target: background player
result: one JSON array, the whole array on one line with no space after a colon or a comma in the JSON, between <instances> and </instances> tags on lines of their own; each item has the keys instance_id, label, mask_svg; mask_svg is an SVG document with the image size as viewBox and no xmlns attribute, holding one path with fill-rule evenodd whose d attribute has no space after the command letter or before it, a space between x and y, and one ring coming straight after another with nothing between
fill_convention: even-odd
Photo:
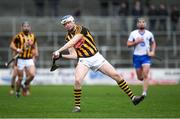
<instances>
[{"instance_id":1,"label":"background player","mask_svg":"<svg viewBox=\"0 0 180 119\"><path fill-rule=\"evenodd\" d=\"M154 37L154 35L149 31L145 29L146 25L146 22L144 18L139 18L137 22L137 27L138 29L131 32L127 42L127 46L129 47L133 46L134 47L133 56L133 64L136 70L137 77L140 81L144 81L143 84L143 91L142 95L145 96L147 95L147 93L149 82L149 77L148 77L150 69L151 61L151 57L155 56L156 43Z\"/></svg>"},{"instance_id":2,"label":"background player","mask_svg":"<svg viewBox=\"0 0 180 119\"><path fill-rule=\"evenodd\" d=\"M20 54L18 58L17 59L17 65L18 79L16 83L16 96L19 97L20 97L20 91L21 85L23 88L23 95L28 95L29 93L30 84L31 82L34 78L36 69L35 67L33 55L38 56L38 50L36 38L34 34L29 31L31 31L31 27L29 23L26 21L22 23L22 32L18 33L13 40L10 45L10 48L15 51L15 52ZM23 77L23 72L24 68L26 71L26 80L24 84L22 86L21 84Z\"/></svg>"}]
</instances>

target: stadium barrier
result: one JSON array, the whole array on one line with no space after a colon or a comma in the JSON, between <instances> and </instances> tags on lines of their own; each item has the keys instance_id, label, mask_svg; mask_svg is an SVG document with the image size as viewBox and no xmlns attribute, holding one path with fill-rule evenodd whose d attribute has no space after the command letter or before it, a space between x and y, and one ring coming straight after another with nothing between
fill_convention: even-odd
<instances>
[{"instance_id":1,"label":"stadium barrier","mask_svg":"<svg viewBox=\"0 0 180 119\"><path fill-rule=\"evenodd\" d=\"M68 85L72 85L74 82L74 69L72 68L66 68L54 71L55 72L50 72L49 69L44 69L40 68L42 69L37 69L37 74L35 78L32 83L32 85L59 85L63 84ZM153 85L159 84L161 85L166 84L164 85L176 84L180 83L180 69L157 69L153 68L155 69L151 69L150 76L150 84ZM95 84L102 85L114 85L117 83L111 79L100 72L97 72L89 71L86 77L85 76L84 84L91 85L97 85ZM128 84L135 85L141 84L142 82L137 80L135 70L131 68L125 68L121 69L117 69L124 77ZM0 72L1 72L0 77L0 85L10 85L11 77L11 71L7 69L1 69Z\"/></svg>"},{"instance_id":2,"label":"stadium barrier","mask_svg":"<svg viewBox=\"0 0 180 119\"><path fill-rule=\"evenodd\" d=\"M10 17L0 17L0 46L0 56L1 54L0 61L1 59L0 66L1 68L5 68L4 63L8 60L12 58L12 53L9 48L9 44L12 38L15 34L19 32L21 23L25 20L28 20L32 25L32 30L36 35L38 40L39 54L39 59L37 63L37 68L47 68L51 63L51 55L53 51L57 49L64 44L64 40L65 30L58 23L58 19L55 17L14 17L8 16ZM132 57L131 49L126 46L127 39L130 33L134 26L133 25L135 17L130 16L126 17L115 17L109 16L105 17L97 16L82 16L77 22L84 25L84 26L88 27L95 38L96 43L98 48L100 52L102 51L103 56L111 63L116 67L124 67L124 68L132 66L131 55ZM164 67L167 68L180 68L180 59L179 61L180 53L179 55L180 49L180 42L177 41L180 39L180 24L177 25L177 31L171 31L171 22L169 17L166 17L167 25L167 30L158 30L159 26L162 26L159 20L162 17L154 17L157 21L155 30L150 29L153 33L158 44L156 52L157 55L163 58L163 62L157 61L153 62L153 67L160 68ZM65 62L67 61L62 61L63 67L74 67L73 63ZM153 19L153 17L146 16L147 22L150 20L147 19ZM127 24L122 23L121 19L126 19ZM127 28L126 31L123 27L124 24ZM148 23L147 23L147 27L149 27Z\"/></svg>"}]
</instances>

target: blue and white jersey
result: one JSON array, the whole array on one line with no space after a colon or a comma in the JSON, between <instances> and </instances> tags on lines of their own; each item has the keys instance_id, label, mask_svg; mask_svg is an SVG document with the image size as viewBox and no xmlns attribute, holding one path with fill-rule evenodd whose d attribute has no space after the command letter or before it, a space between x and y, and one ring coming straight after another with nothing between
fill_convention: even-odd
<instances>
[{"instance_id":1,"label":"blue and white jersey","mask_svg":"<svg viewBox=\"0 0 180 119\"><path fill-rule=\"evenodd\" d=\"M145 32L140 33L139 30L135 30L131 32L129 37L128 40L129 41L135 41L136 38L143 38L144 40L144 42L142 42L134 46L134 53L132 54L137 55L146 55L148 50L149 50L150 46L150 42L153 42L155 40L153 35L150 31L146 30L143 31Z\"/></svg>"}]
</instances>

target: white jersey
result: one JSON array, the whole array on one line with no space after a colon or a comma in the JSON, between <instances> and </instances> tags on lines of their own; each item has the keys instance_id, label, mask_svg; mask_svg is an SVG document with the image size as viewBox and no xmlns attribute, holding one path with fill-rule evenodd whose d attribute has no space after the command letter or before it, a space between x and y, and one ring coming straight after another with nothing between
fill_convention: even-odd
<instances>
[{"instance_id":1,"label":"white jersey","mask_svg":"<svg viewBox=\"0 0 180 119\"><path fill-rule=\"evenodd\" d=\"M144 40L144 42L142 42L134 46L134 53L132 54L137 55L146 55L148 50L149 50L150 46L150 42L153 42L155 40L153 35L150 31L146 30L142 33L139 32L139 30L135 30L131 32L129 37L128 40L129 41L135 41L136 38L143 38Z\"/></svg>"}]
</instances>

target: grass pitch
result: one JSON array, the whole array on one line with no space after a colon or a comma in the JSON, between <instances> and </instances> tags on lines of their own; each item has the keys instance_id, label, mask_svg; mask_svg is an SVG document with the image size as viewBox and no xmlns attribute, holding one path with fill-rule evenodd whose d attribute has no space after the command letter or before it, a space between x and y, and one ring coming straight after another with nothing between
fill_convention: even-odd
<instances>
[{"instance_id":1,"label":"grass pitch","mask_svg":"<svg viewBox=\"0 0 180 119\"><path fill-rule=\"evenodd\" d=\"M84 85L83 88L81 102L81 111L83 112L77 113L71 113L73 106L74 102L73 91L73 86L64 86L58 85L60 86L35 86L31 87L32 92L31 96L24 97L22 96L18 99L13 95L8 94L9 90L9 86L0 86L0 118L6 117L7 118L15 117L18 118L128 118L173 118L180 118L180 85L160 86L161 85L154 86L150 86L149 90L148 95L143 102L136 106L133 105L131 101L125 93L123 93L121 89L117 86L90 86ZM130 87L136 95L141 93L141 86L130 86Z\"/></svg>"}]
</instances>

